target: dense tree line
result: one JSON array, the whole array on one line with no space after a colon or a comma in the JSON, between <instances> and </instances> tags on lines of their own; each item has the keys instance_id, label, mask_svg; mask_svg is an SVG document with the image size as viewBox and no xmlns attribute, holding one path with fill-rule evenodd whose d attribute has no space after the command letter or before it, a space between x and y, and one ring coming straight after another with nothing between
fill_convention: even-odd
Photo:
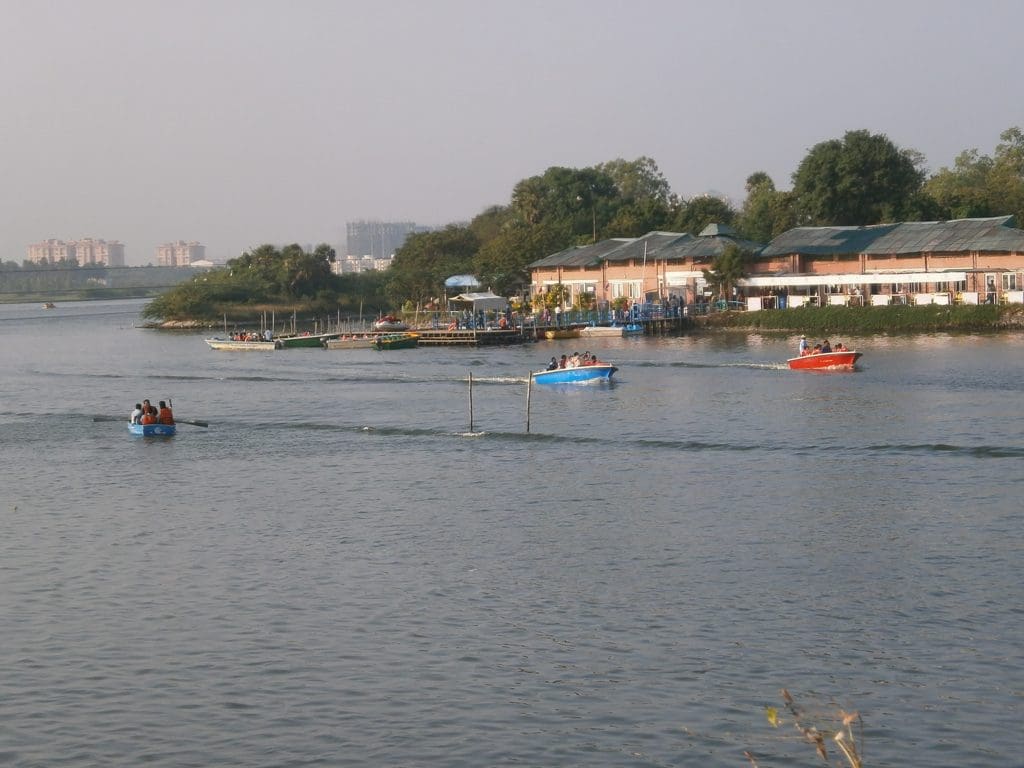
<instances>
[{"instance_id":1,"label":"dense tree line","mask_svg":"<svg viewBox=\"0 0 1024 768\"><path fill-rule=\"evenodd\" d=\"M792 191L780 191L768 174L758 170L748 177L741 207L715 196L679 197L673 193L653 158L618 159L588 168L554 167L516 183L507 204L488 207L466 224L452 224L440 230L411 235L397 253L387 273L337 276L329 270L335 252L325 244L306 254L299 246L262 246L229 262L227 267L198 277L154 301L146 311L150 317L215 316L224 305L299 305L316 315L354 309L357 302L373 308L430 305L444 296L444 280L453 274L472 273L498 294L511 295L528 284L527 264L561 250L614 237L635 237L656 229L697 235L709 222L731 225L742 238L764 243L794 226L866 225L889 222L1013 214L1024 222L1024 135L1018 127L1004 131L992 157L971 149L959 155L953 168L942 168L929 177L921 152L897 147L887 136L859 129L812 147L792 175ZM708 277L725 289L743 274L747 254L730 252L713 265Z\"/></svg>"},{"instance_id":2,"label":"dense tree line","mask_svg":"<svg viewBox=\"0 0 1024 768\"><path fill-rule=\"evenodd\" d=\"M413 234L398 252L388 277L387 296L395 304L408 300L423 302L442 295L444 278L457 273L473 273L498 294L510 294L528 283L526 264L560 250L612 237L635 237L656 229L697 234L709 223L729 224L745 239L764 243L795 226L868 225L879 223L1013 214L1024 223L1024 135L1018 127L1003 132L992 158L970 149L957 158L955 165L928 176L922 153L898 147L886 136L859 129L812 147L791 177L792 191L779 191L771 178L760 170L747 178L746 196L738 209L719 197L701 196L685 199L673 194L653 159L617 160L583 169L555 167L515 184L508 205L489 207L466 225L452 225L439 232ZM742 254L730 254L722 265L731 283L742 270Z\"/></svg>"}]
</instances>

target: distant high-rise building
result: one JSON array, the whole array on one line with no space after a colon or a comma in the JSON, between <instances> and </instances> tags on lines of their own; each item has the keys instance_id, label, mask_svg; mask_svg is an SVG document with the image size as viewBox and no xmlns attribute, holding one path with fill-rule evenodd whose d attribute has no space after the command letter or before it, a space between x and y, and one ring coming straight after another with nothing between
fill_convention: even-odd
<instances>
[{"instance_id":1,"label":"distant high-rise building","mask_svg":"<svg viewBox=\"0 0 1024 768\"><path fill-rule=\"evenodd\" d=\"M42 262L53 263L65 260L74 260L81 266L100 266L121 267L125 266L125 246L122 242L90 238L84 238L67 242L60 240L51 239L28 245L28 260L38 263Z\"/></svg>"},{"instance_id":2,"label":"distant high-rise building","mask_svg":"<svg viewBox=\"0 0 1024 768\"><path fill-rule=\"evenodd\" d=\"M426 231L427 228L419 227L413 222L356 221L347 223L347 243L346 254L353 256L371 256L378 259L389 258L402 246L409 235L415 232Z\"/></svg>"},{"instance_id":3,"label":"distant high-rise building","mask_svg":"<svg viewBox=\"0 0 1024 768\"><path fill-rule=\"evenodd\" d=\"M205 246L196 241L187 242L180 240L170 243L166 243L157 247L157 266L172 267L178 267L189 266L197 262L205 260Z\"/></svg>"}]
</instances>

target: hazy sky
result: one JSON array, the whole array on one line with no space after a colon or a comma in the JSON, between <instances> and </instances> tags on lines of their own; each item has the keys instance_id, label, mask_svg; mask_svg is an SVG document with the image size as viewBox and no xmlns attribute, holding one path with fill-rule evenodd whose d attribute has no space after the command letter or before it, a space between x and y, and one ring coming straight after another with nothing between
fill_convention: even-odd
<instances>
[{"instance_id":1,"label":"hazy sky","mask_svg":"<svg viewBox=\"0 0 1024 768\"><path fill-rule=\"evenodd\" d=\"M886 134L899 146L922 151L931 170L950 165L962 149L992 154L1003 129L1024 124L1021 40L1024 6L1020 0L851 2L627 0L361 0L0 0L0 259L22 262L31 241L92 237L122 240L130 265L155 262L155 246L171 240L199 240L217 261L264 242L344 245L345 222L358 219L409 220L432 226L468 220L490 205L508 203L514 184L553 165L585 167L617 158L653 157L677 195L723 192L740 205L746 176L763 169L782 190L811 146L859 128Z\"/></svg>"}]
</instances>

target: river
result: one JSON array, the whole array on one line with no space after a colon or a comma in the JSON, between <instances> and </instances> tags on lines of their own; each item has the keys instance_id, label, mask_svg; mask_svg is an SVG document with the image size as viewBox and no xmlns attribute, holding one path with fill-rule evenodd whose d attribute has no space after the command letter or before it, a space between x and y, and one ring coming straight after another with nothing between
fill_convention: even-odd
<instances>
[{"instance_id":1,"label":"river","mask_svg":"<svg viewBox=\"0 0 1024 768\"><path fill-rule=\"evenodd\" d=\"M136 301L0 306L0 520L0 763L16 766L152 765L157 766L741 766L748 750L765 766L817 764L781 706L782 687L827 726L841 709L861 713L866 766L1003 766L1021 763L1018 731L1024 708L1022 548L1024 335L945 334L840 340L864 353L861 371L834 375L788 371L795 337L714 333L665 338L567 340L493 349L210 351L197 333L144 330ZM586 348L621 367L612 384L532 387L527 434L527 373L556 355ZM209 429L183 424L173 439L132 438L119 420L143 397L172 400L178 418L210 421ZM786 725L771 729L765 707L778 707Z\"/></svg>"}]
</instances>

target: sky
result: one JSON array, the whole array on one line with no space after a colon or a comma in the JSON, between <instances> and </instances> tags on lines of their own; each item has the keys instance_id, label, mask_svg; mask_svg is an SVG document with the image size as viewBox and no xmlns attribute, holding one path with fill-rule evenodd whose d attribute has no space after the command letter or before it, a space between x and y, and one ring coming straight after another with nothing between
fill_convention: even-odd
<instances>
[{"instance_id":1,"label":"sky","mask_svg":"<svg viewBox=\"0 0 1024 768\"><path fill-rule=\"evenodd\" d=\"M437 226L468 221L489 206L509 203L514 184L554 166L582 168L620 158L650 157L680 197L722 193L741 206L747 176L764 170L782 190L813 145L864 128L924 154L930 172L949 165L967 148L992 155L1004 129L1024 125L1019 32L1024 26L1024 4L1016 0L860 0L854 4L823 0L358 0L0 0L0 259L21 263L33 241L93 237L124 242L129 265L154 264L157 245L175 240L200 241L214 261L224 261L262 243L329 243L344 252L346 222L364 219Z\"/></svg>"}]
</instances>

